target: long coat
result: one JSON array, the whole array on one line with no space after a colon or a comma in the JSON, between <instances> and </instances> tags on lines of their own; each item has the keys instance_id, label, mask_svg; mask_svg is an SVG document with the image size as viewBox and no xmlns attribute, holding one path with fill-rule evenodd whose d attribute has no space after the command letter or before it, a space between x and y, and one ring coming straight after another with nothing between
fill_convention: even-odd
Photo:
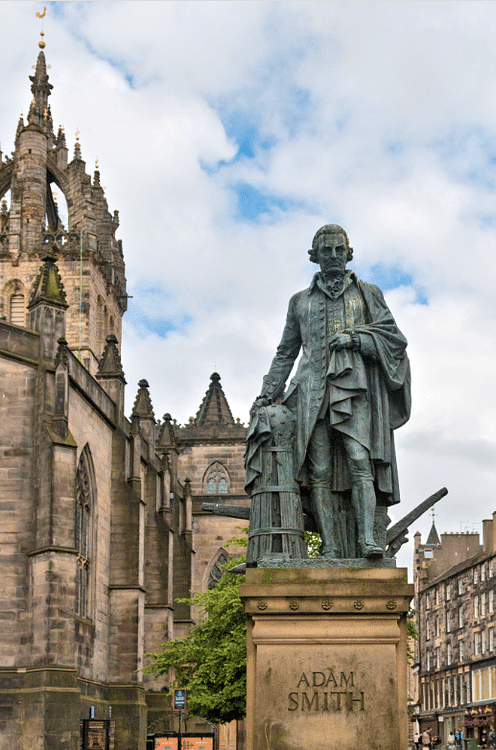
<instances>
[{"instance_id":1,"label":"long coat","mask_svg":"<svg viewBox=\"0 0 496 750\"><path fill-rule=\"evenodd\" d=\"M392 431L405 423L410 416L410 368L406 352L407 340L399 330L379 288L357 279L352 271L347 271L346 278L348 286L361 296L363 314L359 326L353 322L353 305L345 303L346 330L352 329L360 338L360 352L342 352L349 366L338 366L339 357L329 355L328 344L332 333L325 324L327 300L320 274L316 274L309 288L296 294L291 298L283 335L268 373L264 378L261 394L275 400L283 395L286 381L301 350L301 356L295 376L291 380L283 401L296 415L295 474L302 485L307 484L305 460L310 439L318 417L322 416L325 399L330 399L331 424L338 431L346 432L346 410L351 414L360 397L366 399L370 413L367 441L373 468L378 505L388 505L399 502L399 494L394 443ZM338 435L333 462L332 490L343 491L351 487L344 450ZM342 426L334 412L342 410ZM345 399L333 410L335 399ZM347 392L348 400L334 394ZM352 384L346 384L352 372ZM358 387L356 372L360 373Z\"/></svg>"}]
</instances>

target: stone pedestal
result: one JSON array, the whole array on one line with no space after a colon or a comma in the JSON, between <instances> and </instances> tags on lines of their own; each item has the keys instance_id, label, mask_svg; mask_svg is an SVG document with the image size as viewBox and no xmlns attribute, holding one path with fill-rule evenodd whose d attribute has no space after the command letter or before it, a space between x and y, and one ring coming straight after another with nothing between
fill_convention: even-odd
<instances>
[{"instance_id":1,"label":"stone pedestal","mask_svg":"<svg viewBox=\"0 0 496 750\"><path fill-rule=\"evenodd\" d=\"M413 585L407 583L407 570L390 568L307 568L292 569L248 569L246 583L240 591L248 618L247 750L403 750L407 747L406 632L406 617L413 594Z\"/></svg>"}]
</instances>

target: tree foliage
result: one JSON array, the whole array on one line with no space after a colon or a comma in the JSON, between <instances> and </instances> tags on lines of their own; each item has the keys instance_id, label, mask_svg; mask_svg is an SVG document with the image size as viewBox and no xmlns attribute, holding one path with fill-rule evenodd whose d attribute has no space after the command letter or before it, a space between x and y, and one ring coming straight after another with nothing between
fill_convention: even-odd
<instances>
[{"instance_id":1,"label":"tree foliage","mask_svg":"<svg viewBox=\"0 0 496 750\"><path fill-rule=\"evenodd\" d=\"M317 558L320 554L320 550L322 542L320 535L316 532L305 531L305 539L307 551L308 558Z\"/></svg>"},{"instance_id":2,"label":"tree foliage","mask_svg":"<svg viewBox=\"0 0 496 750\"><path fill-rule=\"evenodd\" d=\"M172 668L176 671L174 686L186 688L188 692L188 714L202 718L216 724L244 718L246 709L246 618L242 602L239 596L239 586L245 581L245 576L225 573L214 588L204 593L193 593L192 598L179 600L199 607L201 612L200 621L185 638L178 638L164 645L164 650L157 654L147 654L153 661L144 671L160 676ZM243 561L230 559L228 566L233 567Z\"/></svg>"}]
</instances>

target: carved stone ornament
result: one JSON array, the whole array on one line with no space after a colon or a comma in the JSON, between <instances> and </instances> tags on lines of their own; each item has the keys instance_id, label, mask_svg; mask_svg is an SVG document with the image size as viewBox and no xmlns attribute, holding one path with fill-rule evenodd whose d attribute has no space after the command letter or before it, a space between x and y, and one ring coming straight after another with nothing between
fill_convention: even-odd
<instances>
[{"instance_id":1,"label":"carved stone ornament","mask_svg":"<svg viewBox=\"0 0 496 750\"><path fill-rule=\"evenodd\" d=\"M299 609L299 604L298 600L294 599L291 599L289 603L289 606L291 610L295 610Z\"/></svg>"},{"instance_id":2,"label":"carved stone ornament","mask_svg":"<svg viewBox=\"0 0 496 750\"><path fill-rule=\"evenodd\" d=\"M332 601L329 599L323 599L321 603L322 608L327 611L331 609L333 605Z\"/></svg>"},{"instance_id":3,"label":"carved stone ornament","mask_svg":"<svg viewBox=\"0 0 496 750\"><path fill-rule=\"evenodd\" d=\"M264 611L262 610L266 610L268 605L267 606L267 601L263 600L259 600L257 604L258 609Z\"/></svg>"},{"instance_id":4,"label":"carved stone ornament","mask_svg":"<svg viewBox=\"0 0 496 750\"><path fill-rule=\"evenodd\" d=\"M354 603L354 608L358 610L362 610L364 607L364 601L362 600L356 600Z\"/></svg>"},{"instance_id":5,"label":"carved stone ornament","mask_svg":"<svg viewBox=\"0 0 496 750\"><path fill-rule=\"evenodd\" d=\"M387 601L386 606L388 610L392 610L396 609L397 605L397 602L393 599L391 599Z\"/></svg>"}]
</instances>

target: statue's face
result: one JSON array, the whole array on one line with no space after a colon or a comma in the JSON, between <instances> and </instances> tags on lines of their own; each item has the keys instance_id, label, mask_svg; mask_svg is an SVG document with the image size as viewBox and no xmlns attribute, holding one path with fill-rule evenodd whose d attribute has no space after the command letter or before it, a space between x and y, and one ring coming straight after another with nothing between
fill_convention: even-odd
<instances>
[{"instance_id":1,"label":"statue's face","mask_svg":"<svg viewBox=\"0 0 496 750\"><path fill-rule=\"evenodd\" d=\"M340 233L338 234L326 234L322 235L318 238L317 249L317 256L319 264L324 275L342 273L344 273L346 265L348 261L348 249L344 235Z\"/></svg>"}]
</instances>

